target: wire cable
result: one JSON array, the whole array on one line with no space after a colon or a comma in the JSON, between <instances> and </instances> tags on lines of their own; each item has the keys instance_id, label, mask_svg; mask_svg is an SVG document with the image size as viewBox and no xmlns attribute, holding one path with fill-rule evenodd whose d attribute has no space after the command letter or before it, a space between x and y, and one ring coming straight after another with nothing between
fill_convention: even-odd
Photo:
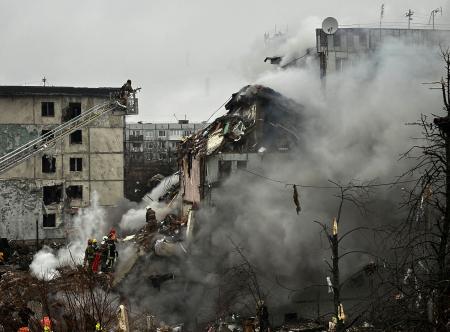
<instances>
[{"instance_id":1,"label":"wire cable","mask_svg":"<svg viewBox=\"0 0 450 332\"><path fill-rule=\"evenodd\" d=\"M291 183L286 182L281 180L275 179L269 177L247 169L240 168L239 170L245 172L249 173L255 176L265 179L265 180L285 185L286 186L296 186L300 188L326 189L337 189L339 186L332 186L310 185ZM378 187L391 186L399 184L404 184L408 183L417 182L417 179L413 179L411 180L396 181L385 183L377 183L362 185L354 185L342 186L343 189L358 188L371 188Z\"/></svg>"}]
</instances>

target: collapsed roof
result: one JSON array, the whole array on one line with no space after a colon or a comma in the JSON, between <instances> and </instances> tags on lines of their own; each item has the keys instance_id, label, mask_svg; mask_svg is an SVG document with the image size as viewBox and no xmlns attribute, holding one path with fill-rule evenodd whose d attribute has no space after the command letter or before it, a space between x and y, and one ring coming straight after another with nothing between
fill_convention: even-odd
<instances>
[{"instance_id":1,"label":"collapsed roof","mask_svg":"<svg viewBox=\"0 0 450 332\"><path fill-rule=\"evenodd\" d=\"M181 155L188 153L194 155L209 155L220 152L255 152L262 147L266 150L274 149L281 150L281 146L299 143L299 135L301 123L301 115L305 107L269 88L261 85L247 85L237 92L233 94L225 106L228 112L215 120L205 128L188 137L182 144L180 149Z\"/></svg>"}]
</instances>

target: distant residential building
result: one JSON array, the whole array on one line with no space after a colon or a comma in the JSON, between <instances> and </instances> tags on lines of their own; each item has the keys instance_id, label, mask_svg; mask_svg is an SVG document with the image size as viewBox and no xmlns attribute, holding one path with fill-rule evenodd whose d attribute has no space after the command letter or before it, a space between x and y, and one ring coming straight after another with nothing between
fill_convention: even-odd
<instances>
[{"instance_id":1,"label":"distant residential building","mask_svg":"<svg viewBox=\"0 0 450 332\"><path fill-rule=\"evenodd\" d=\"M10 169L0 175L0 236L18 240L34 241L37 236L41 239L65 239L70 228L72 218L79 209L89 206L94 192L99 194L99 206L115 206L124 196L124 175L123 140L125 115L112 112L81 128L42 152ZM109 100L112 94L117 92L118 88L97 88L22 86L0 86L0 157L9 152L83 113L94 106Z\"/></svg>"},{"instance_id":2,"label":"distant residential building","mask_svg":"<svg viewBox=\"0 0 450 332\"><path fill-rule=\"evenodd\" d=\"M327 34L321 29L316 29L316 48L320 58L320 72L322 77L334 72L344 71L346 67L351 66L364 56L369 55L378 49L384 42L396 39L404 42L408 44L433 46L438 46L450 40L450 31L446 30L383 28L340 28L333 34Z\"/></svg>"},{"instance_id":3,"label":"distant residential building","mask_svg":"<svg viewBox=\"0 0 450 332\"><path fill-rule=\"evenodd\" d=\"M177 171L177 148L179 144L185 137L189 136L201 128L205 127L205 123L191 123L187 120L179 120L178 123L130 123L126 124L125 137L125 196L129 199L135 201L140 201L143 196L150 190L152 186L149 182L152 177L157 174L168 175Z\"/></svg>"}]
</instances>

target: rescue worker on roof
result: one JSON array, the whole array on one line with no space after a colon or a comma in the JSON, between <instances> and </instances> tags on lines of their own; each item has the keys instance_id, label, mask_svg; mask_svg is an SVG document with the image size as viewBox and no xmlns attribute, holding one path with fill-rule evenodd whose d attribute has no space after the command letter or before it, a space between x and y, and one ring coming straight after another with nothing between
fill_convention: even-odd
<instances>
[{"instance_id":1,"label":"rescue worker on roof","mask_svg":"<svg viewBox=\"0 0 450 332\"><path fill-rule=\"evenodd\" d=\"M94 259L95 253L95 249L94 247L91 239L88 239L88 244L85 250L84 262L83 266L90 268L92 267L92 264Z\"/></svg>"},{"instance_id":2,"label":"rescue worker on roof","mask_svg":"<svg viewBox=\"0 0 450 332\"><path fill-rule=\"evenodd\" d=\"M131 80L129 78L126 83L121 87L119 94L119 101L122 106L126 107L127 105L127 101L130 94L134 92L134 91L131 84Z\"/></svg>"}]
</instances>

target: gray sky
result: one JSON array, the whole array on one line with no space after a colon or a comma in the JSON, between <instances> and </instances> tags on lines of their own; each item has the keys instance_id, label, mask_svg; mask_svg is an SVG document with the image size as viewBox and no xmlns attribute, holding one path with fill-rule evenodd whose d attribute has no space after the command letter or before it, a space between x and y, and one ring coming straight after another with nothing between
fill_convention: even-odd
<instances>
[{"instance_id":1,"label":"gray sky","mask_svg":"<svg viewBox=\"0 0 450 332\"><path fill-rule=\"evenodd\" d=\"M51 85L95 86L119 86L128 78L132 79L135 86L143 87L140 97L140 116L128 119L132 121L142 120L149 122L174 121L173 113L180 119L185 115L193 121L203 121L234 92L246 84L253 82L259 71L272 68L263 65L263 36L265 32L273 32L275 26L283 31L288 26L290 36L297 39L314 40L314 28L319 26L322 19L328 16L335 16L341 24L370 23L378 22L381 3L385 3L385 22L407 22L404 13L410 8L415 11L414 23L428 23L430 10L443 6L445 15L437 17L437 23L450 24L447 13L448 0L387 0L383 1L367 0L327 0L317 1L295 0L195 0L164 0L130 1L100 0L96 1L22 0L11 1L1 0L0 5L0 58L3 65L0 74L0 85L39 85L44 74ZM255 67L256 60L261 62Z\"/></svg>"}]
</instances>

